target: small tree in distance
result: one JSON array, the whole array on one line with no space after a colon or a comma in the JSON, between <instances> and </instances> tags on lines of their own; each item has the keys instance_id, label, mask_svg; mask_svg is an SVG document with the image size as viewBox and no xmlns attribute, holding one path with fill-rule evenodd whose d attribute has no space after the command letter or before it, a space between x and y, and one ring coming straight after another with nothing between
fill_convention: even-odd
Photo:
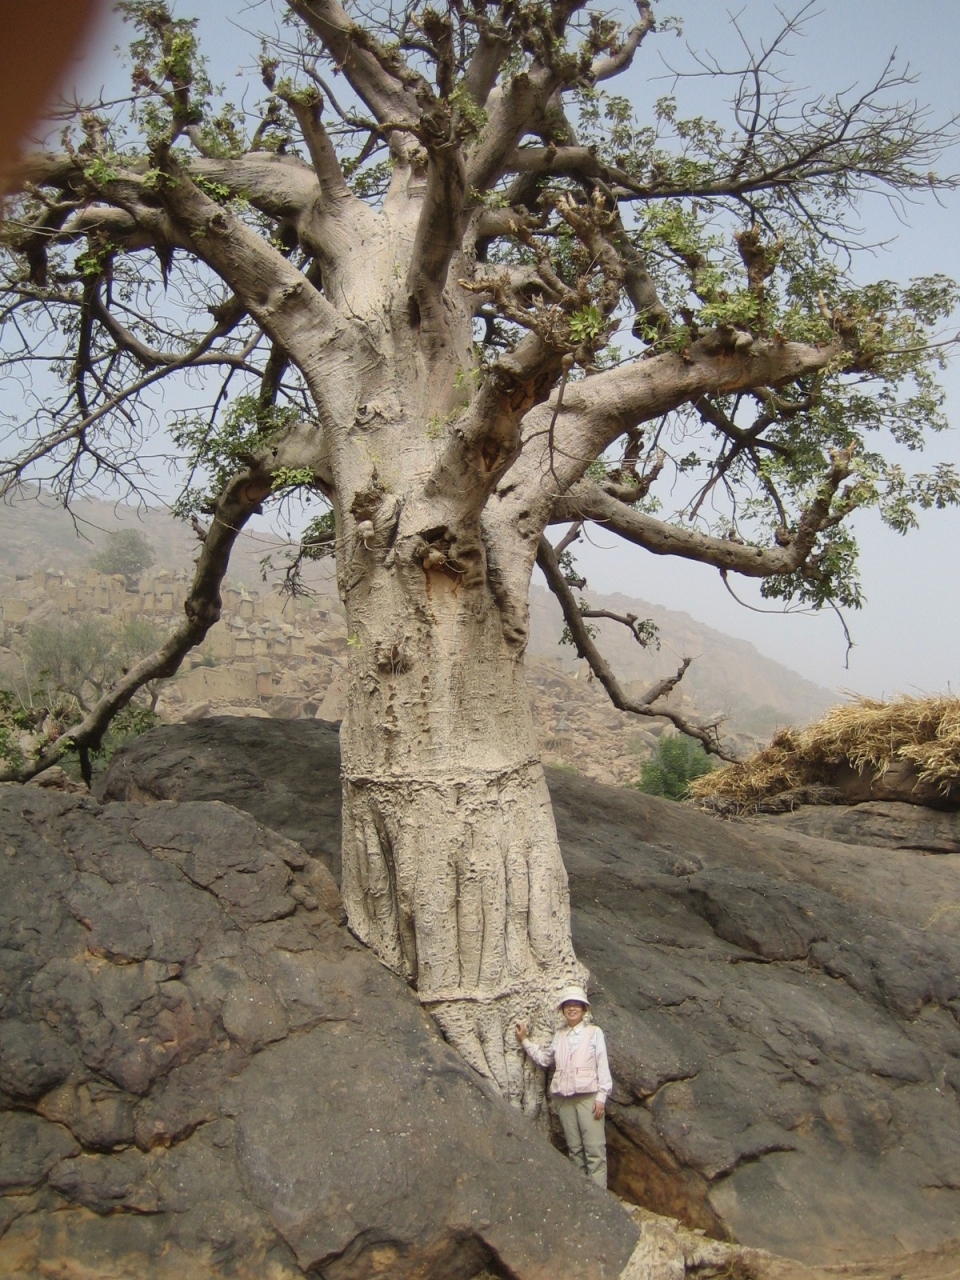
<instances>
[{"instance_id":1,"label":"small tree in distance","mask_svg":"<svg viewBox=\"0 0 960 1280\"><path fill-rule=\"evenodd\" d=\"M138 530L122 530L108 534L105 546L91 561L92 568L106 575L123 574L129 587L135 586L142 573L155 563L155 554L152 546L144 534Z\"/></svg>"},{"instance_id":2,"label":"small tree in distance","mask_svg":"<svg viewBox=\"0 0 960 1280\"><path fill-rule=\"evenodd\" d=\"M156 649L163 639L163 633L154 621L138 616L119 624L101 615L93 614L39 622L30 627L16 648L23 660L25 676L31 690L46 698L56 694L67 694L85 714L121 674ZM157 698L156 681L144 686L153 711Z\"/></svg>"},{"instance_id":3,"label":"small tree in distance","mask_svg":"<svg viewBox=\"0 0 960 1280\"><path fill-rule=\"evenodd\" d=\"M124 672L156 650L164 636L153 620L138 617L119 624L106 617L94 614L36 622L13 647L22 664L22 678L9 690L0 690L0 726L7 725L7 734L0 733L0 767L22 757L8 729L12 726L42 732L47 738L38 746L41 756L51 742L72 742L71 730L88 716L91 708ZM158 721L155 713L161 681L155 680L145 683L138 694L110 724L109 729L100 739L77 742L83 776L89 783L91 772L90 754L115 749L121 737L144 731Z\"/></svg>"},{"instance_id":4,"label":"small tree in distance","mask_svg":"<svg viewBox=\"0 0 960 1280\"><path fill-rule=\"evenodd\" d=\"M642 765L638 789L645 793L677 801L685 799L689 796L689 782L713 770L714 761L707 753L700 742L682 734L661 736L653 756Z\"/></svg>"},{"instance_id":5,"label":"small tree in distance","mask_svg":"<svg viewBox=\"0 0 960 1280\"><path fill-rule=\"evenodd\" d=\"M400 6L297 0L254 9L281 25L261 50L260 83L234 106L215 93L190 23L159 0L128 0L120 6L134 26L132 96L77 112L60 149L26 158L7 219L2 311L12 403L34 362L62 373L64 385L9 426L0 493L43 479L67 501L81 482L142 485L158 398L197 406L168 426L186 478L180 507L201 537L195 578L179 628L108 690L74 734L98 742L110 718L146 681L171 674L220 616L220 586L236 536L255 512L297 493L324 512L305 537L303 554L334 553L348 628L348 701L342 729L343 892L352 930L412 986L462 1055L512 1099L537 1108L543 1085L518 1054L510 1026L520 1018L546 1030L556 989L586 979L571 945L568 888L529 708L523 665L534 565L559 599L572 641L621 709L667 719L712 750L727 752L715 726L690 724L664 699L687 669L630 698L595 644L570 551L588 522L648 553L676 555L764 582L764 594L812 607L860 605L850 514L871 506L901 532L925 509L958 501L960 481L951 466L911 474L895 456L946 425L935 372L957 289L944 277L864 284L849 268L861 197L876 191L904 200L958 185L935 170L955 122L939 126L913 100L912 82L890 61L871 84L804 101L785 74L797 17L732 72L728 118L686 117L670 92L640 112L610 84L633 73L659 77L653 4L639 0L626 28L586 0L415 0ZM649 644L650 628L627 614L616 619Z\"/></svg>"},{"instance_id":6,"label":"small tree in distance","mask_svg":"<svg viewBox=\"0 0 960 1280\"><path fill-rule=\"evenodd\" d=\"M73 699L81 712L86 714L120 672L121 664L116 630L107 618L95 614L72 619L65 618L37 623L28 630L21 648L30 685L46 698L62 692Z\"/></svg>"}]
</instances>

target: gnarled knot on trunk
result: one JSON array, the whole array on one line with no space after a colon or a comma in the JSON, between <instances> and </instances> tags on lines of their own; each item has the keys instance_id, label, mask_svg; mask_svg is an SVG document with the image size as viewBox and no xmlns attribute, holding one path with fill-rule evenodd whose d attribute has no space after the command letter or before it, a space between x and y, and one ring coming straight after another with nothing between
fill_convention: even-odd
<instances>
[{"instance_id":1,"label":"gnarled knot on trunk","mask_svg":"<svg viewBox=\"0 0 960 1280\"><path fill-rule=\"evenodd\" d=\"M454 553L456 538L441 536L431 540L424 540L415 554L418 558L425 574L440 572L444 573L452 579L456 585L475 585L477 576L476 567L471 574L470 559L476 560L476 554L470 554L473 549L467 546L467 559L461 559L460 555Z\"/></svg>"},{"instance_id":2,"label":"gnarled knot on trunk","mask_svg":"<svg viewBox=\"0 0 960 1280\"><path fill-rule=\"evenodd\" d=\"M411 668L411 661L408 644L409 636L403 636L398 640L391 642L377 641L374 647L374 657L377 668L382 671L391 675L403 674Z\"/></svg>"}]
</instances>

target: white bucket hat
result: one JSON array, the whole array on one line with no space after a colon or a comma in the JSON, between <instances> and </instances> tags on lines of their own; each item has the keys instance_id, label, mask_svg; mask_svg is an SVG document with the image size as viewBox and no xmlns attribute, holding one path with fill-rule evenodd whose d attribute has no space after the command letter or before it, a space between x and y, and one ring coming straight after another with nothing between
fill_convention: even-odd
<instances>
[{"instance_id":1,"label":"white bucket hat","mask_svg":"<svg viewBox=\"0 0 960 1280\"><path fill-rule=\"evenodd\" d=\"M584 989L578 986L571 986L564 989L558 997L557 1008L561 1009L564 1003L571 1002L576 1002L582 1004L585 1008L590 1008L590 1002Z\"/></svg>"}]
</instances>

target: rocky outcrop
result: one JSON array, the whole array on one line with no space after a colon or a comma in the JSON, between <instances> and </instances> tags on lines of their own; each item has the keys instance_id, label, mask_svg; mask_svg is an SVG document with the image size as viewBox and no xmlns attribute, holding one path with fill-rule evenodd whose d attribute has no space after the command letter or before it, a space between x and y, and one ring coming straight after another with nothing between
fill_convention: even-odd
<instances>
[{"instance_id":1,"label":"rocky outcrop","mask_svg":"<svg viewBox=\"0 0 960 1280\"><path fill-rule=\"evenodd\" d=\"M794 832L720 820L631 791L602 787L556 772L549 779L571 884L575 942L593 977L597 1017L609 1035L617 1085L608 1128L613 1186L624 1195L711 1232L819 1265L933 1247L958 1233L960 1218L960 859L948 852L934 859L909 847L855 847ZM107 796L192 796L195 757L204 796L231 784L236 720L163 728L131 747L109 772ZM309 826L315 804L320 826L335 802L317 794L317 777L335 775L334 736L320 724L246 725L246 769L264 784L231 796L262 820L274 785L257 764L270 755L286 799L269 810L280 830L291 795L297 827ZM256 735L275 727L283 731L284 747Z\"/></svg>"},{"instance_id":2,"label":"rocky outcrop","mask_svg":"<svg viewBox=\"0 0 960 1280\"><path fill-rule=\"evenodd\" d=\"M609 1032L617 1088L609 1130L615 1186L644 1203L738 1240L812 1263L834 1263L938 1245L957 1234L960 1220L960 912L960 859L899 850L865 849L714 819L640 795L592 788L575 779L556 778L551 787L574 899L574 939L595 980L598 1018Z\"/></svg>"},{"instance_id":3,"label":"rocky outcrop","mask_svg":"<svg viewBox=\"0 0 960 1280\"><path fill-rule=\"evenodd\" d=\"M115 756L100 792L109 798L152 802L158 800L218 800L254 815L259 821L302 845L307 853L320 859L339 878L340 857L340 787L337 725L321 722L290 722L237 717L204 719L195 723L165 727L131 743L129 748Z\"/></svg>"},{"instance_id":4,"label":"rocky outcrop","mask_svg":"<svg viewBox=\"0 0 960 1280\"><path fill-rule=\"evenodd\" d=\"M820 805L802 805L788 812L775 815L763 815L762 820L778 827L847 844L911 850L929 853L960 854L960 814L942 812L912 803L888 801L873 801L846 806Z\"/></svg>"},{"instance_id":5,"label":"rocky outcrop","mask_svg":"<svg viewBox=\"0 0 960 1280\"><path fill-rule=\"evenodd\" d=\"M841 803L854 804L865 802L893 802L952 812L960 811L960 783L923 780L915 764L908 760L895 760L885 768L875 771L868 768L859 771L846 761L831 764L823 768L823 778L825 785L835 791Z\"/></svg>"},{"instance_id":6,"label":"rocky outcrop","mask_svg":"<svg viewBox=\"0 0 960 1280\"><path fill-rule=\"evenodd\" d=\"M242 1280L299 1280L307 1273L329 1280L455 1280L482 1275L523 1280L618 1277L634 1250L639 1231L613 1199L591 1185L519 1115L494 1096L445 1043L406 987L371 958L320 904L336 905L330 873L321 861L237 808L211 801L109 804L35 787L3 786L0 793L0 1273L10 1280L43 1276L185 1280L230 1276ZM184 777L184 756L165 776Z\"/></svg>"}]
</instances>

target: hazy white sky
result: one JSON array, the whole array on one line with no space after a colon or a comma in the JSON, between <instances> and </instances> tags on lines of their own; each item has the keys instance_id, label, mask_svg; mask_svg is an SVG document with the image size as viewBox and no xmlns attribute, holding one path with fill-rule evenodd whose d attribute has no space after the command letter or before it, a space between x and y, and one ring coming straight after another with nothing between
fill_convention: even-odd
<instances>
[{"instance_id":1,"label":"hazy white sky","mask_svg":"<svg viewBox=\"0 0 960 1280\"><path fill-rule=\"evenodd\" d=\"M720 630L751 640L759 649L821 684L875 695L903 691L946 691L958 678L956 635L960 632L960 512L927 514L919 531L902 538L883 528L876 516L866 515L858 523L867 606L848 619L856 645L844 670L846 646L839 623L831 613L817 617L752 612L733 602L714 570L613 546L614 538L596 529L578 558L595 592L619 592L685 611ZM875 78L893 52L919 76L916 94L940 119L960 113L960 80L955 73L960 46L960 4L955 0L915 0L906 8L900 0L822 0L809 20L807 38L795 45L789 73L793 82L816 91L840 89ZM684 21L683 37L662 36L645 45L632 73L639 101L668 91L669 79L658 79L652 96L640 81L693 66L690 49L707 50L721 62L736 63L742 51L729 14L752 39L775 32L781 20L774 0L744 0L729 7L711 0L661 0L657 14L674 13ZM863 210L868 240L891 242L862 261L860 277L904 278L939 271L960 278L960 194L909 208L905 224L878 198ZM201 42L231 97L238 69L250 67L257 47L245 32L274 26L272 0L228 4L227 0L178 0L177 15L199 17ZM77 70L76 84L86 92L123 83L115 46L126 42L129 31L109 15ZM703 79L682 82L677 92L691 112L723 113L716 85ZM960 460L960 437L955 427L936 440L925 461ZM960 427L960 376L956 364L946 376L954 419ZM768 610L753 583L735 580L740 598ZM941 167L960 173L960 149ZM796 13L801 4L779 1L782 11Z\"/></svg>"}]
</instances>

